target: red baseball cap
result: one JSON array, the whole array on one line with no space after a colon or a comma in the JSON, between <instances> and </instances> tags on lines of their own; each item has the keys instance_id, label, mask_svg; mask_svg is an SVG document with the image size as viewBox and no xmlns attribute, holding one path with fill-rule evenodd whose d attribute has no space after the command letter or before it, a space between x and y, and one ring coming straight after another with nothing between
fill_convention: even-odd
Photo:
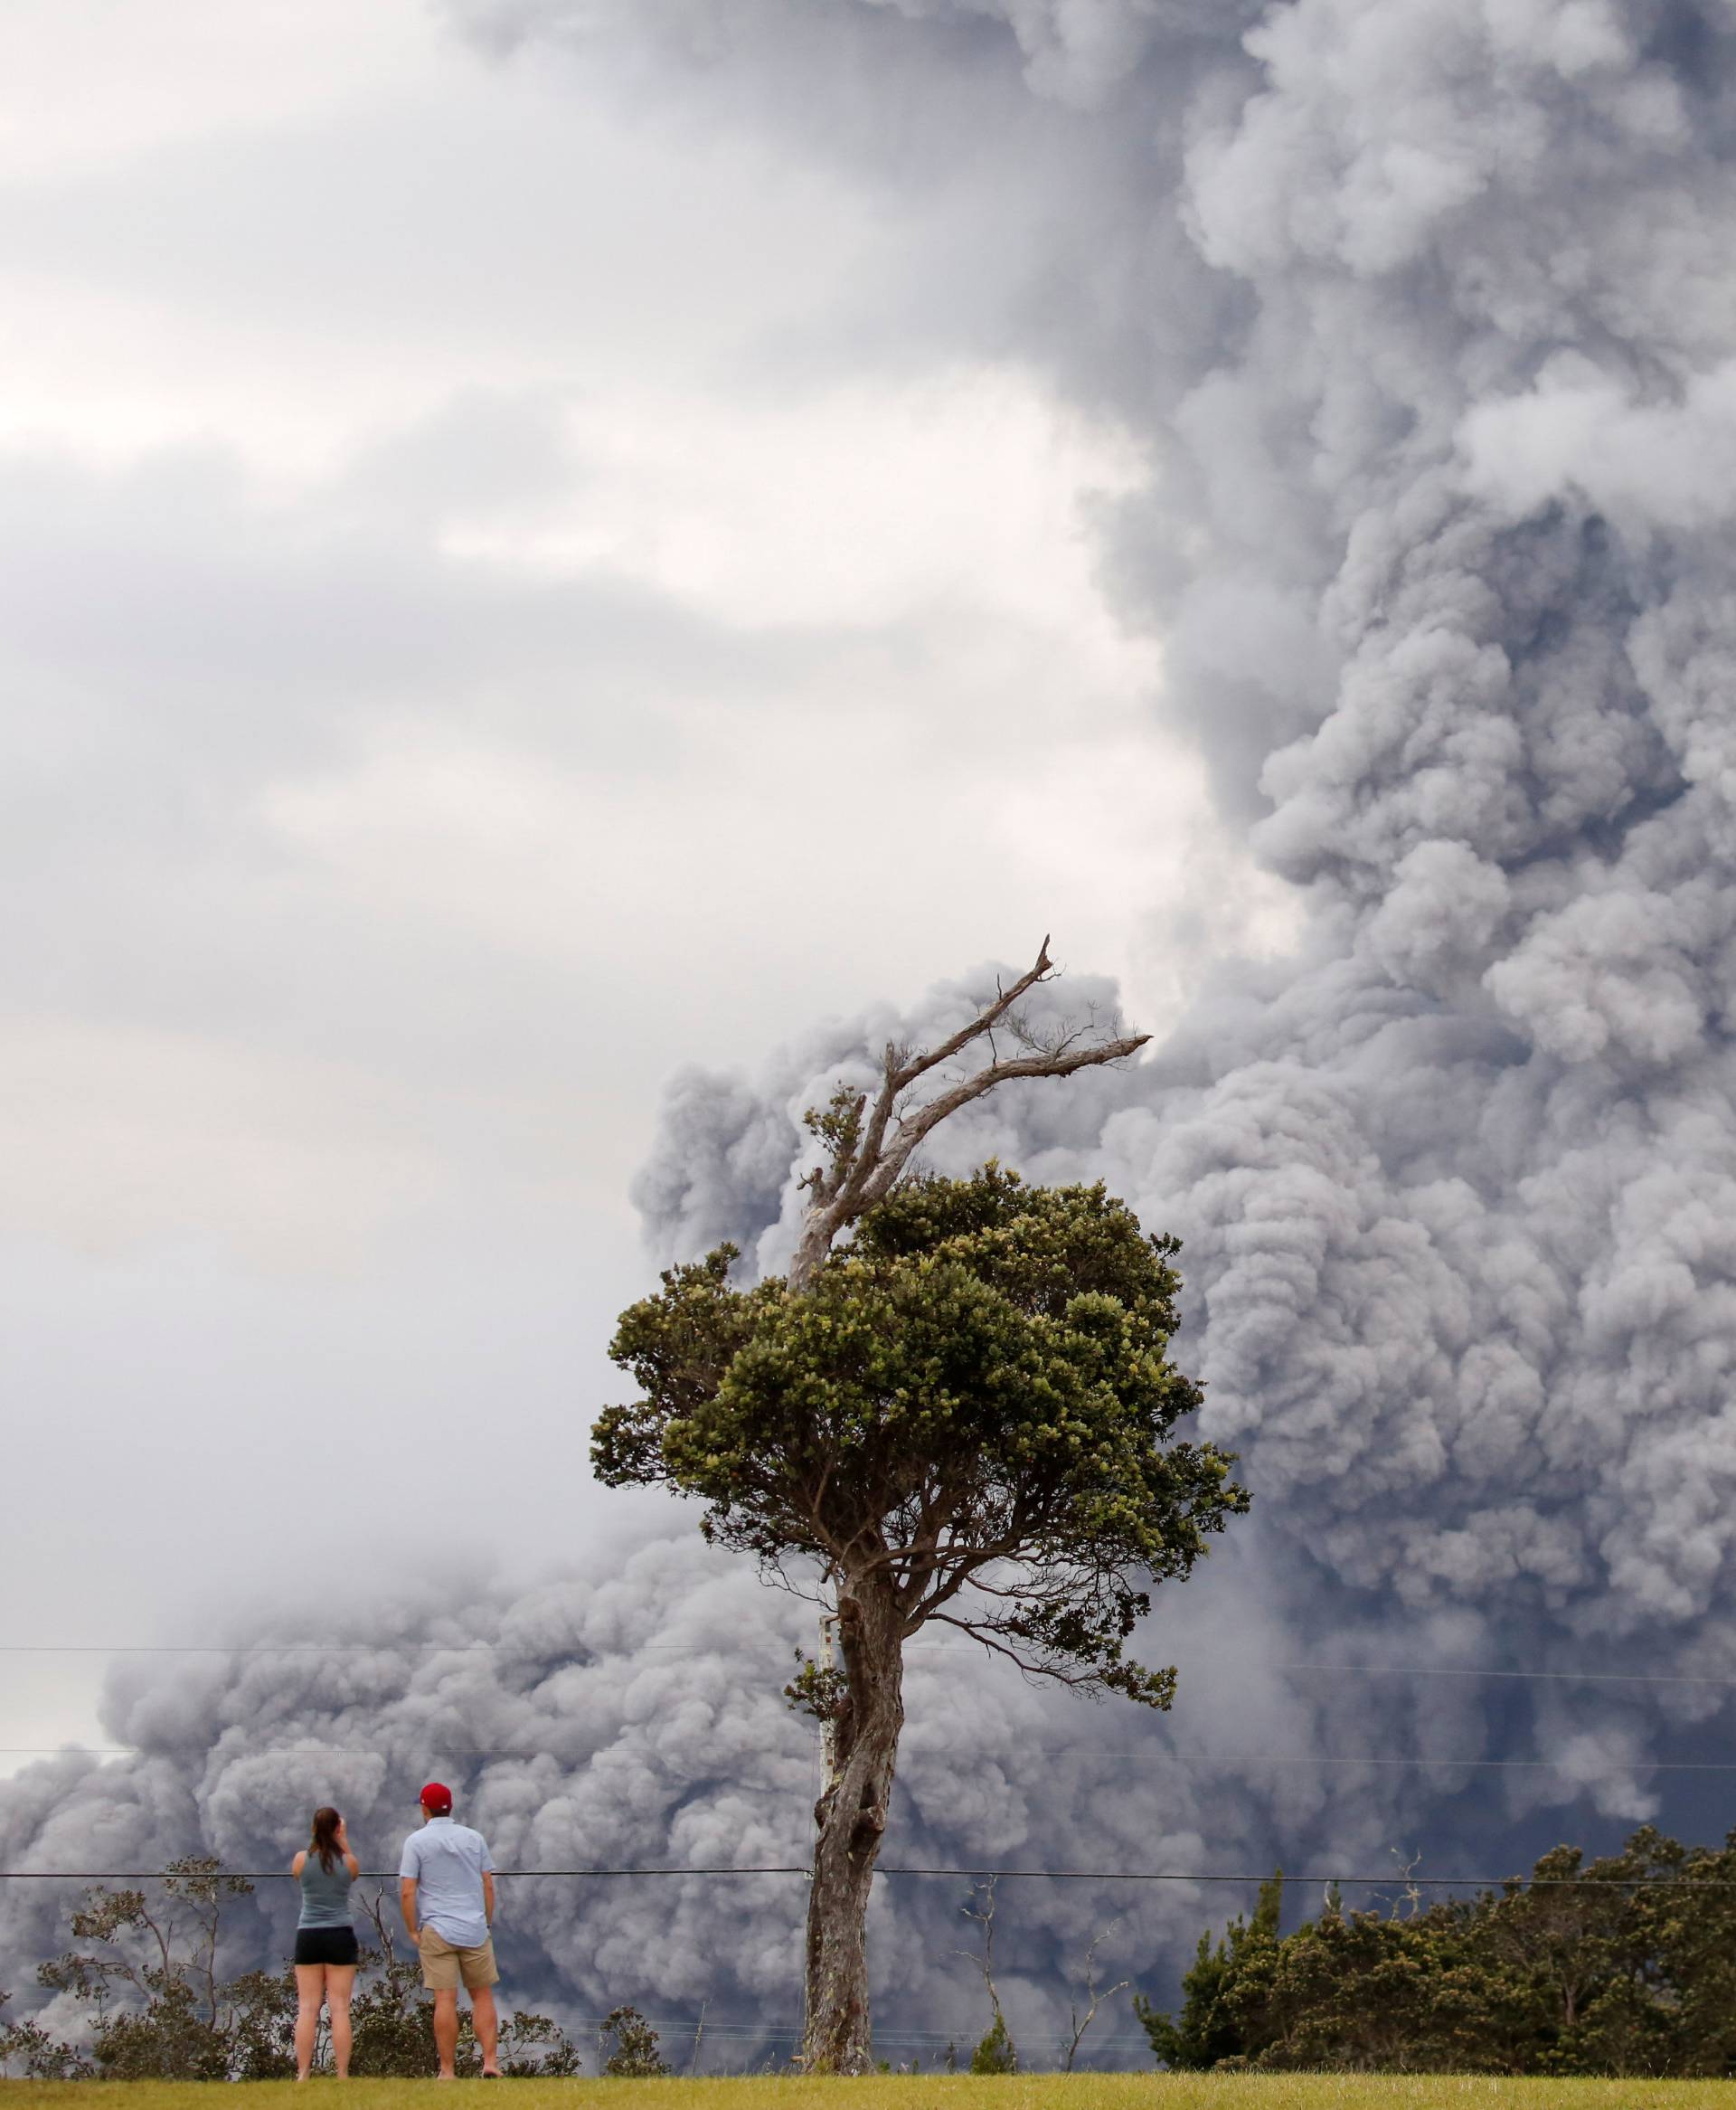
<instances>
[{"instance_id":1,"label":"red baseball cap","mask_svg":"<svg viewBox=\"0 0 1736 2110\"><path fill-rule=\"evenodd\" d=\"M437 1782L430 1782L422 1788L420 1799L422 1805L433 1814L449 1814L453 1805L453 1797L449 1788Z\"/></svg>"}]
</instances>

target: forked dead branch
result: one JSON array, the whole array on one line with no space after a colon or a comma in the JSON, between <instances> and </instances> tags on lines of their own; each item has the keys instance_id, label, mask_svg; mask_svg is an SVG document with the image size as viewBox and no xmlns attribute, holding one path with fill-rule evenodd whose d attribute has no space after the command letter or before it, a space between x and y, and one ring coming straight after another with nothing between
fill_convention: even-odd
<instances>
[{"instance_id":1,"label":"forked dead branch","mask_svg":"<svg viewBox=\"0 0 1736 2110\"><path fill-rule=\"evenodd\" d=\"M1057 1078L1130 1058L1151 1036L1119 1033L1119 1019L1099 1020L1094 1012L1042 1032L1019 1008L1032 989L1056 978L1046 934L1034 964L1009 987L1001 987L968 1024L932 1049L913 1049L890 1042L884 1050L881 1082L870 1105L869 1094L841 1085L826 1109L811 1111L805 1119L826 1149L827 1163L810 1173L804 1184L811 1196L787 1280L791 1291L804 1291L836 1239L903 1177L921 1142L947 1118L1004 1083L1022 1079ZM989 1060L960 1076L948 1068L982 1043ZM918 1101L917 1091L926 1077L942 1084L931 1098Z\"/></svg>"}]
</instances>

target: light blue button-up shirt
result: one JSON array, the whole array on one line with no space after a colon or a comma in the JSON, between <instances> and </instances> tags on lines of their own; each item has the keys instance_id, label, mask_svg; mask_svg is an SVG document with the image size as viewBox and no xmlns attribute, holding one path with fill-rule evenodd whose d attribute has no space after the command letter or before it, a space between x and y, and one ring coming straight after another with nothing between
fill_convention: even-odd
<instances>
[{"instance_id":1,"label":"light blue button-up shirt","mask_svg":"<svg viewBox=\"0 0 1736 2110\"><path fill-rule=\"evenodd\" d=\"M489 1938L482 1877L495 1866L482 1834L445 1816L430 1817L420 1830L406 1837L401 1864L400 1877L418 1882L416 1906L420 1926L431 1925L448 1944L460 1948L479 1946Z\"/></svg>"}]
</instances>

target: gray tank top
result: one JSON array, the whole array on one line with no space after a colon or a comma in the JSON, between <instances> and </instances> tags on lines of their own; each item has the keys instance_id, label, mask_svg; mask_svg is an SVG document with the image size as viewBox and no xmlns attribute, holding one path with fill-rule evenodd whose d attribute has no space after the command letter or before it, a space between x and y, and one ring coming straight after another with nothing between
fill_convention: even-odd
<instances>
[{"instance_id":1,"label":"gray tank top","mask_svg":"<svg viewBox=\"0 0 1736 2110\"><path fill-rule=\"evenodd\" d=\"M343 1855L337 1855L329 1872L322 1867L318 1855L310 1848L307 1851L299 1878L301 1902L298 1926L302 1928L349 1927L353 1923L348 1899L352 1878Z\"/></svg>"}]
</instances>

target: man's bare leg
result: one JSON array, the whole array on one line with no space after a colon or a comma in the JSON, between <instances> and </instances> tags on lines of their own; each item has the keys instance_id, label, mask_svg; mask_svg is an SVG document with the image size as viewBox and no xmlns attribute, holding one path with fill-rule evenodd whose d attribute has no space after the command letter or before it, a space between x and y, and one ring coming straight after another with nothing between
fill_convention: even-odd
<instances>
[{"instance_id":1,"label":"man's bare leg","mask_svg":"<svg viewBox=\"0 0 1736 2110\"><path fill-rule=\"evenodd\" d=\"M498 2018L493 1988L485 1986L474 1990L471 1994L473 2029L481 2052L484 2075L497 2075Z\"/></svg>"},{"instance_id":2,"label":"man's bare leg","mask_svg":"<svg viewBox=\"0 0 1736 2110\"><path fill-rule=\"evenodd\" d=\"M458 2030L458 1990L454 1988L434 1991L433 2028L437 2051L439 2062L438 2078L443 2080L455 2079L455 2058Z\"/></svg>"}]
</instances>

